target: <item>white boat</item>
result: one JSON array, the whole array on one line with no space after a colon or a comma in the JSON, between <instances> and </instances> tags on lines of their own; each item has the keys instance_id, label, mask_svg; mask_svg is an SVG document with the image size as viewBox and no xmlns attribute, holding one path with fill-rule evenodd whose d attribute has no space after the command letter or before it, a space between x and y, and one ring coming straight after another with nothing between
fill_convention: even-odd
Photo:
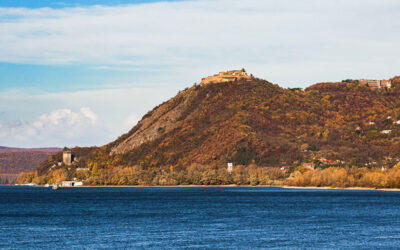
<instances>
[{"instance_id":1,"label":"white boat","mask_svg":"<svg viewBox=\"0 0 400 250\"><path fill-rule=\"evenodd\" d=\"M53 190L56 190L60 188L58 184L54 184L52 187Z\"/></svg>"}]
</instances>

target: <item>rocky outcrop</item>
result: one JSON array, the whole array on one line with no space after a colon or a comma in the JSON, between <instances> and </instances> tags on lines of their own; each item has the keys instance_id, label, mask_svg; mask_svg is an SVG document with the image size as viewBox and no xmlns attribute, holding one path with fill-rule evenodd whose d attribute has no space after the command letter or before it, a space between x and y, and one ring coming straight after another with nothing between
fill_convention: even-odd
<instances>
[{"instance_id":1,"label":"rocky outcrop","mask_svg":"<svg viewBox=\"0 0 400 250\"><path fill-rule=\"evenodd\" d=\"M178 120L178 119L186 109L191 99L195 98L196 92L189 88L188 90L181 92L172 99L160 105L145 115L141 121L136 125L136 131L132 132L122 141L111 148L110 154L122 154L138 147L146 142L155 140L164 134L171 131L183 122Z\"/></svg>"}]
</instances>

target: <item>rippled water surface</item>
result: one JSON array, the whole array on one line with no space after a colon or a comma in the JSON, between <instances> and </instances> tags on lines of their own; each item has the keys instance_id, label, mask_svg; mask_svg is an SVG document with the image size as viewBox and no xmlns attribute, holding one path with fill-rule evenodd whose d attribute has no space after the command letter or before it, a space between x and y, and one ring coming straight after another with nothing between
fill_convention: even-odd
<instances>
[{"instance_id":1,"label":"rippled water surface","mask_svg":"<svg viewBox=\"0 0 400 250\"><path fill-rule=\"evenodd\" d=\"M72 249L78 248L97 249L110 249L132 248L137 249L166 248L202 249L206 248L219 249L296 248L396 248L400 246L400 192L333 190L301 190L274 188L222 187L176 187L66 188L57 190L41 187L14 187L0 186L0 248L29 249L37 248Z\"/></svg>"}]
</instances>

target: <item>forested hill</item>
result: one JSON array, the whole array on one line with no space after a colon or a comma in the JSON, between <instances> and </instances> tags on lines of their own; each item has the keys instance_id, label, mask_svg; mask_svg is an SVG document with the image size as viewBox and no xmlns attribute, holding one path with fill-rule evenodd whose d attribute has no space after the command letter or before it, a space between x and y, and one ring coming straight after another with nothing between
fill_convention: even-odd
<instances>
[{"instance_id":1,"label":"forested hill","mask_svg":"<svg viewBox=\"0 0 400 250\"><path fill-rule=\"evenodd\" d=\"M232 162L236 165L247 165L252 163L261 166L296 166L306 162L315 162L319 159L326 158L347 166L365 166L369 164L391 166L399 161L400 151L400 84L399 78L393 78L393 88L374 90L355 81L332 83L318 83L304 90L296 89L285 89L264 80L254 78L249 80L196 85L179 93L173 98L149 111L132 130L115 141L100 148L76 148L72 149L78 160L75 164L92 169L111 169L132 166L139 166L143 169L155 169L163 166L186 167L195 164L211 166L226 166L226 162ZM58 154L48 161L44 162L38 170L39 175L46 175L50 167L60 160L62 155Z\"/></svg>"},{"instance_id":2,"label":"forested hill","mask_svg":"<svg viewBox=\"0 0 400 250\"><path fill-rule=\"evenodd\" d=\"M163 165L187 165L192 163L211 164L223 164L231 161L237 164L247 164L254 162L259 165L274 166L302 161L308 161L317 156L345 161L351 164L367 163L373 161L383 162L398 157L400 152L400 124L395 124L400 117L400 89L396 85L393 89L373 90L356 82L326 83L315 84L304 91L285 89L263 80L255 80L202 85L198 85L180 93L172 99L149 112L136 127L106 147L107 155L111 153L113 159L121 164L133 165L138 164L151 167Z\"/></svg>"}]
</instances>

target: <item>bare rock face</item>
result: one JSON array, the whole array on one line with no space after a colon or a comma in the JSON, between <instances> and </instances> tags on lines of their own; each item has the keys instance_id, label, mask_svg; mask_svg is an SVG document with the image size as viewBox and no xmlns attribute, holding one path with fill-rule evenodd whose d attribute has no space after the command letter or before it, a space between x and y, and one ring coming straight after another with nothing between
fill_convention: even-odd
<instances>
[{"instance_id":1,"label":"bare rock face","mask_svg":"<svg viewBox=\"0 0 400 250\"><path fill-rule=\"evenodd\" d=\"M180 125L183 122L178 120L188 105L191 99L195 97L196 93L193 89L189 89L180 93L173 98L157 107L145 115L141 121L136 126L136 131L131 134L121 142L111 148L110 155L117 154L123 154L136 148L146 142L155 140L164 134L169 132Z\"/></svg>"}]
</instances>

